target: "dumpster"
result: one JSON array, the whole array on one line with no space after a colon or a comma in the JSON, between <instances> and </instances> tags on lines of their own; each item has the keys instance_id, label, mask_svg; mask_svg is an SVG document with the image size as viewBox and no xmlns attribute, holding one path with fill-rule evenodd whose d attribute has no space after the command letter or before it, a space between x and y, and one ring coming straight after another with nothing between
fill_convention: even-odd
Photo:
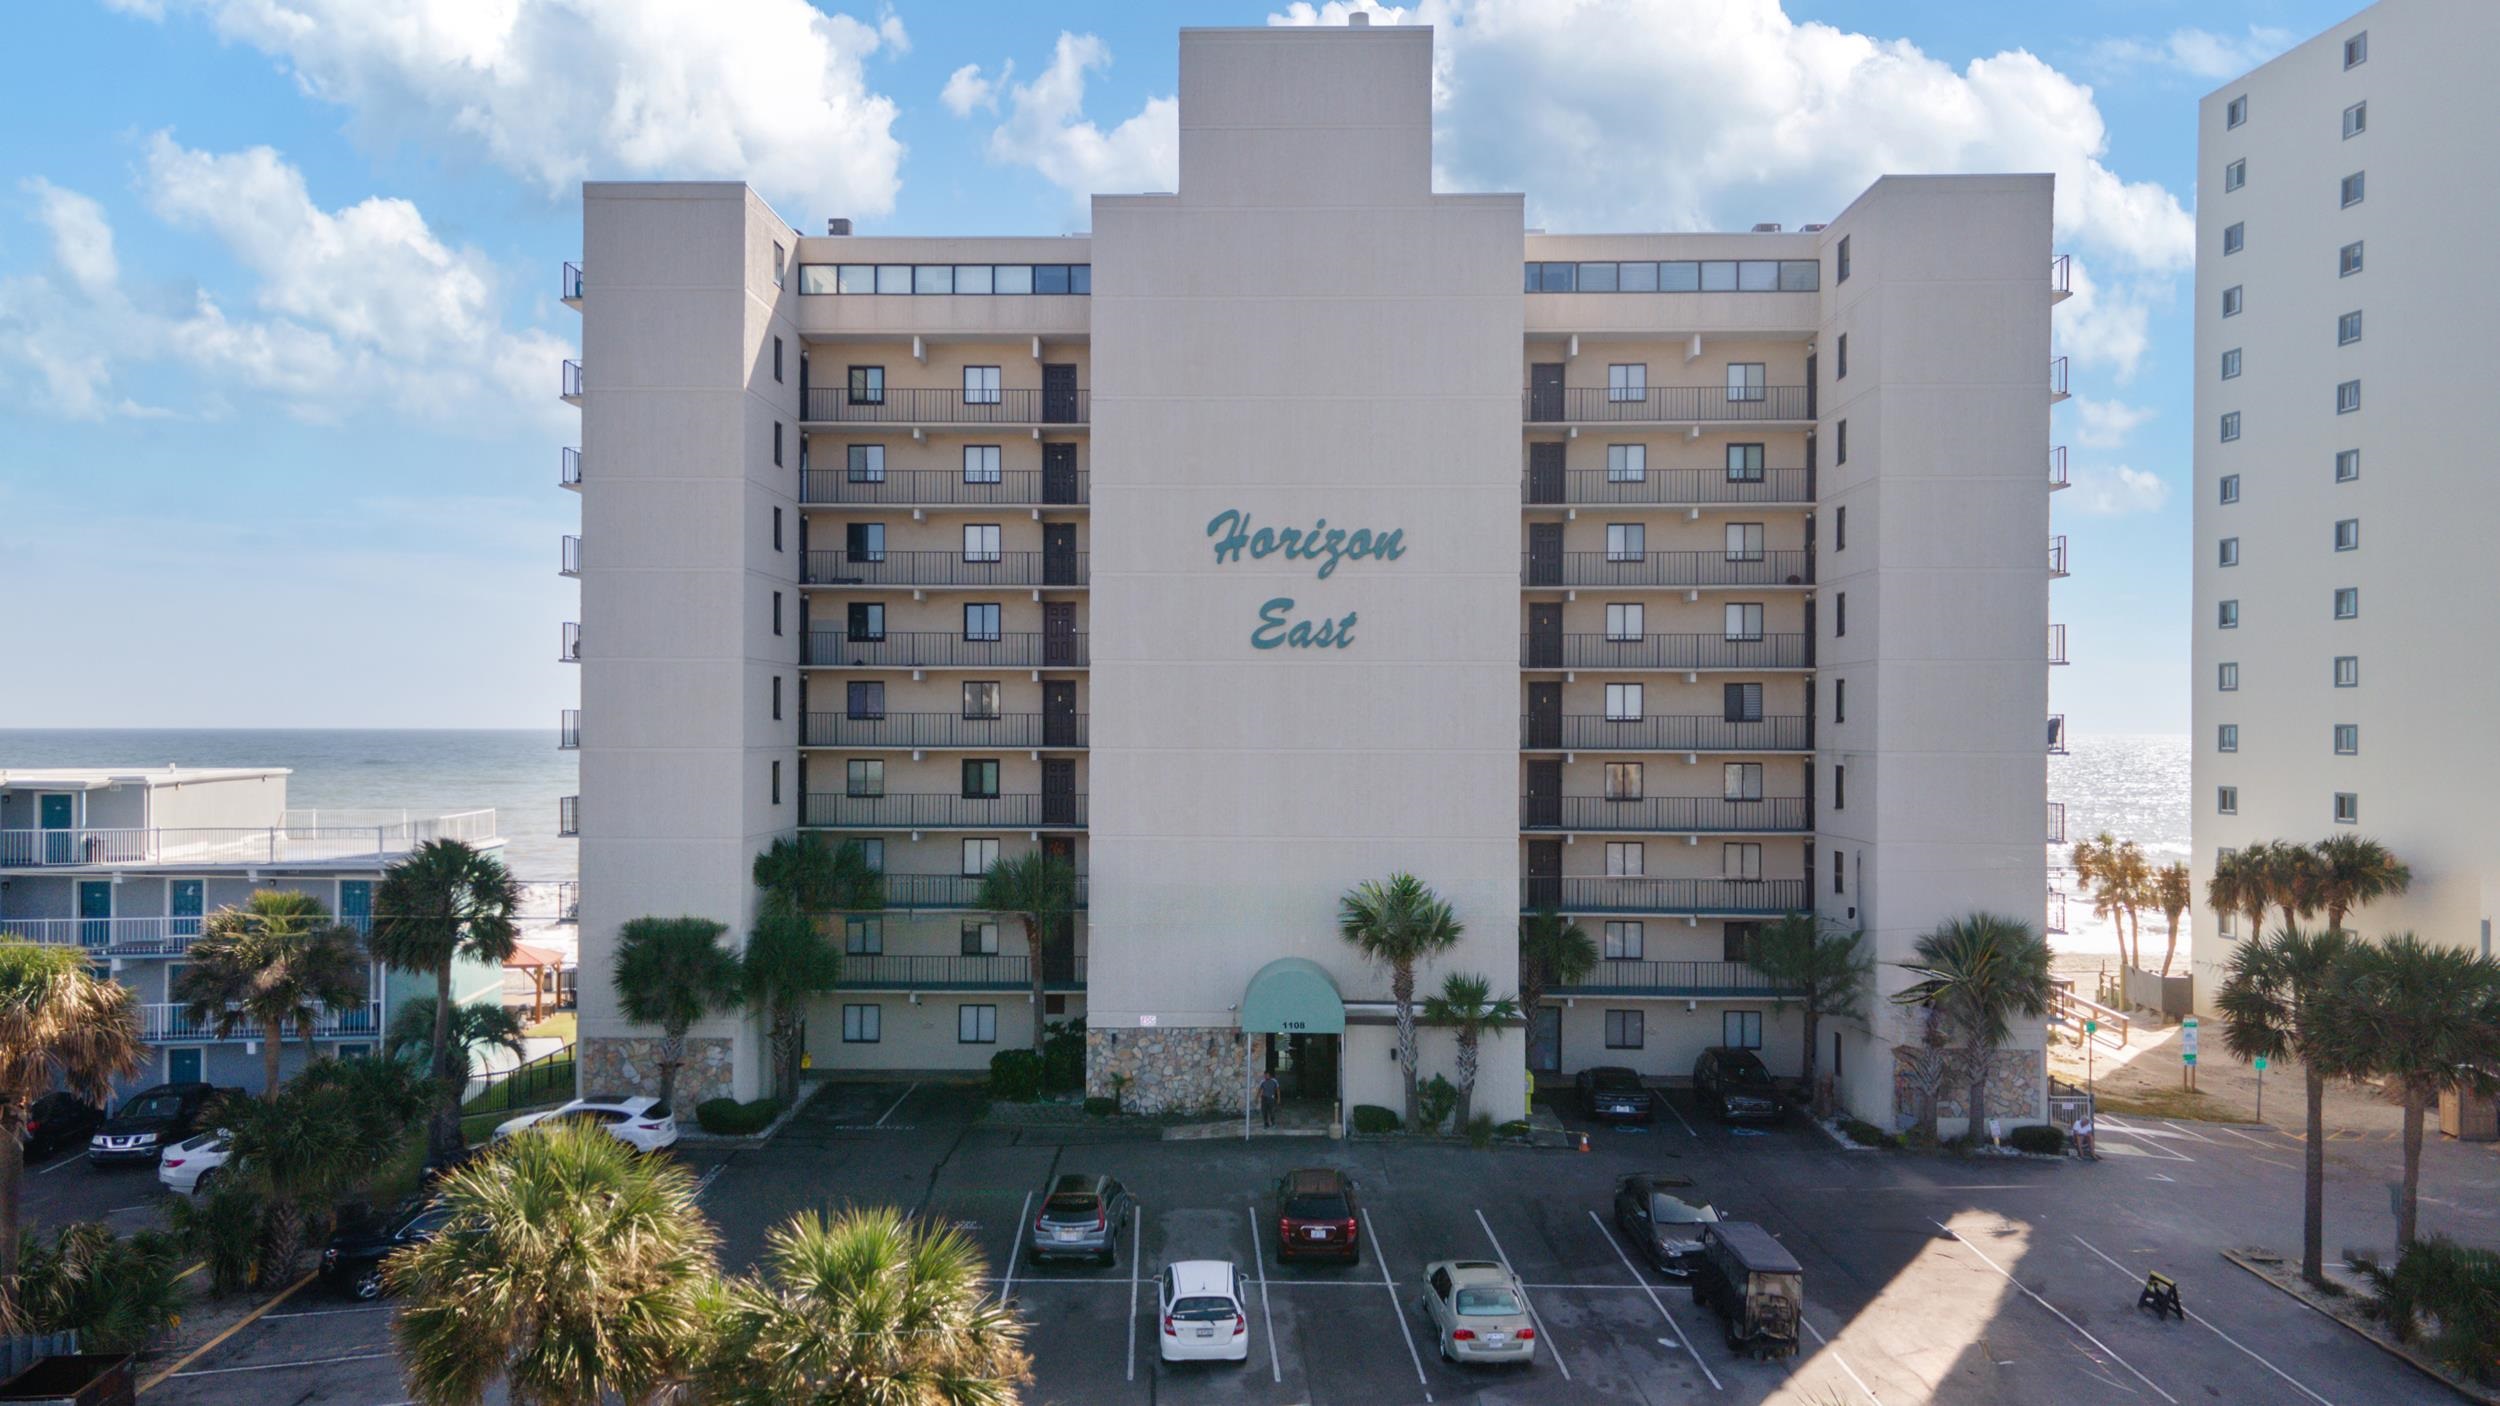
<instances>
[{"instance_id":1,"label":"dumpster","mask_svg":"<svg viewBox=\"0 0 2500 1406\"><path fill-rule=\"evenodd\" d=\"M0 1383L0 1406L131 1406L135 1399L132 1354L71 1354L40 1358L25 1370Z\"/></svg>"},{"instance_id":2,"label":"dumpster","mask_svg":"<svg viewBox=\"0 0 2500 1406\"><path fill-rule=\"evenodd\" d=\"M1791 1254L1761 1226L1749 1222L1724 1221L1701 1228L1701 1254L1693 1278L1694 1301L1720 1315L1729 1349L1757 1358L1793 1356L1797 1352L1803 1305L1802 1268Z\"/></svg>"}]
</instances>

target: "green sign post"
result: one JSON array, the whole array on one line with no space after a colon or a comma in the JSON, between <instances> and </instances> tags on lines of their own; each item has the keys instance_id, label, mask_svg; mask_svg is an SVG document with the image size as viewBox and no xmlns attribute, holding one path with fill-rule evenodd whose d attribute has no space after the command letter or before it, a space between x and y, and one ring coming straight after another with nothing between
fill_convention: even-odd
<instances>
[{"instance_id":1,"label":"green sign post","mask_svg":"<svg viewBox=\"0 0 2500 1406\"><path fill-rule=\"evenodd\" d=\"M2256 1074L2256 1120L2262 1123L2263 1076L2269 1063L2265 1056L2259 1055L2252 1060Z\"/></svg>"},{"instance_id":2,"label":"green sign post","mask_svg":"<svg viewBox=\"0 0 2500 1406\"><path fill-rule=\"evenodd\" d=\"M2183 1064L2183 1087L2192 1091L2195 1086L2195 1068L2198 1059L2199 1023L2196 1017L2188 1016L2182 1020L2182 1036L2181 1049Z\"/></svg>"}]
</instances>

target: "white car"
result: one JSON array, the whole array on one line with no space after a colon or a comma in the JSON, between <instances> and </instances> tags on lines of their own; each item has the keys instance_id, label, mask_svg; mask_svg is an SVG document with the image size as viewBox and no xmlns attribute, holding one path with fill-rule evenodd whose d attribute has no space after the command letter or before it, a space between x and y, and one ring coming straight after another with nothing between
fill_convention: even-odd
<instances>
[{"instance_id":1,"label":"white car","mask_svg":"<svg viewBox=\"0 0 2500 1406\"><path fill-rule=\"evenodd\" d=\"M226 1132L215 1131L197 1135L164 1150L161 1156L157 1175L161 1185L174 1194L196 1196L205 1194L230 1157L230 1146Z\"/></svg>"},{"instance_id":2,"label":"white car","mask_svg":"<svg viewBox=\"0 0 2500 1406\"><path fill-rule=\"evenodd\" d=\"M574 1100L556 1108L522 1115L497 1126L491 1137L497 1142L531 1128L559 1121L577 1121L605 1128L609 1133L640 1151L653 1152L672 1146L680 1137L670 1106L650 1096L591 1096Z\"/></svg>"},{"instance_id":3,"label":"white car","mask_svg":"<svg viewBox=\"0 0 2500 1406\"><path fill-rule=\"evenodd\" d=\"M1198 1260L1170 1263L1157 1280L1161 1360L1168 1361L1208 1360L1247 1361L1248 1351L1247 1321L1237 1267L1228 1261Z\"/></svg>"}]
</instances>

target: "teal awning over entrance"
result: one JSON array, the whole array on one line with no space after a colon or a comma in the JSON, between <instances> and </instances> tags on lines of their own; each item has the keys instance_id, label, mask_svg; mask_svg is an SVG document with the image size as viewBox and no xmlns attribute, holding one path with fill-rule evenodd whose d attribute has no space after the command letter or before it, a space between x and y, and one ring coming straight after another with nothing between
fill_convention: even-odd
<instances>
[{"instance_id":1,"label":"teal awning over entrance","mask_svg":"<svg viewBox=\"0 0 2500 1406\"><path fill-rule=\"evenodd\" d=\"M1281 957L1266 964L1249 980L1240 1009L1240 1025L1245 1033L1342 1034L1345 1028L1345 1011L1341 996L1326 970L1305 957Z\"/></svg>"}]
</instances>

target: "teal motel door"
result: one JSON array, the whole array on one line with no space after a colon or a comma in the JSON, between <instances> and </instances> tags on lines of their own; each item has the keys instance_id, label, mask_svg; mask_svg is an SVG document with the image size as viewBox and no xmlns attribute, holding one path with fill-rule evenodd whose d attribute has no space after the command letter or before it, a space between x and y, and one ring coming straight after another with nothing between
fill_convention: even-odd
<instances>
[{"instance_id":1,"label":"teal motel door","mask_svg":"<svg viewBox=\"0 0 2500 1406\"><path fill-rule=\"evenodd\" d=\"M342 880L339 885L338 902L338 915L340 923L363 934L370 934L374 884L368 880Z\"/></svg>"},{"instance_id":2,"label":"teal motel door","mask_svg":"<svg viewBox=\"0 0 2500 1406\"><path fill-rule=\"evenodd\" d=\"M167 1083L192 1083L201 1082L203 1078L203 1051L196 1047L172 1048L167 1051Z\"/></svg>"},{"instance_id":3,"label":"teal motel door","mask_svg":"<svg viewBox=\"0 0 2500 1406\"><path fill-rule=\"evenodd\" d=\"M90 947L106 946L110 943L113 900L111 881L81 880L77 886L80 943Z\"/></svg>"},{"instance_id":4,"label":"teal motel door","mask_svg":"<svg viewBox=\"0 0 2500 1406\"><path fill-rule=\"evenodd\" d=\"M195 937L201 932L204 909L204 879L175 879L170 882L169 909L169 935L178 938Z\"/></svg>"},{"instance_id":5,"label":"teal motel door","mask_svg":"<svg viewBox=\"0 0 2500 1406\"><path fill-rule=\"evenodd\" d=\"M42 838L40 862L47 864L66 864L72 862L75 854L74 837L71 832L74 826L74 798L66 794L43 794L39 803L39 825L44 834Z\"/></svg>"}]
</instances>

